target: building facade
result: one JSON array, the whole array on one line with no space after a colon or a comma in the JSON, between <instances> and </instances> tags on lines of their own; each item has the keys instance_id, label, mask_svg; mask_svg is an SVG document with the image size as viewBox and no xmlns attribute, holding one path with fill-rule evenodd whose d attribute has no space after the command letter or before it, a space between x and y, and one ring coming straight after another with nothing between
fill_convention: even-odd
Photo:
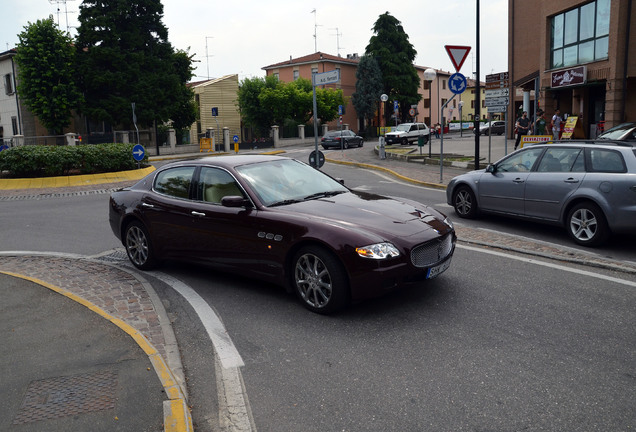
<instances>
[{"instance_id":1,"label":"building facade","mask_svg":"<svg viewBox=\"0 0 636 432\"><path fill-rule=\"evenodd\" d=\"M558 108L563 116L576 116L584 138L594 138L601 130L629 121L636 121L636 28L636 11L631 0L539 0L533 1L509 0L509 71L513 97L509 106L509 117L512 123L521 111L527 111L532 118L537 109L544 109L549 120Z\"/></svg>"},{"instance_id":2,"label":"building facade","mask_svg":"<svg viewBox=\"0 0 636 432\"><path fill-rule=\"evenodd\" d=\"M232 74L215 79L189 83L188 86L193 90L196 104L200 116L190 129L190 143L198 143L201 135L206 133L209 128L213 128L217 144L223 141L223 128L228 128L231 137L235 135L241 136L241 120L238 108L238 95L239 83L237 74Z\"/></svg>"},{"instance_id":3,"label":"building facade","mask_svg":"<svg viewBox=\"0 0 636 432\"><path fill-rule=\"evenodd\" d=\"M395 126L390 124L382 124L382 116L378 115L373 125L364 125L359 118L351 101L351 97L356 91L356 72L360 57L356 54L350 54L345 58L324 53L318 52L316 53L282 62L263 67L267 76L273 75L278 77L281 82L290 82L300 77L310 79L313 73L320 73L335 70L340 70L340 82L327 86L342 89L346 104L342 122L356 132L368 127ZM414 65L420 79L420 93L423 97L418 104L413 121L424 122L428 125L442 123L441 106L454 96L448 86L448 81L452 73L435 69L436 75L432 81L425 80L424 73L428 68ZM443 113L446 121L459 120L459 108L460 96L454 98ZM474 111L465 102L462 112L464 118L471 119ZM339 127L336 121L329 123L330 130ZM469 86L475 86L474 80L469 80Z\"/></svg>"},{"instance_id":4,"label":"building facade","mask_svg":"<svg viewBox=\"0 0 636 432\"><path fill-rule=\"evenodd\" d=\"M351 96L355 93L356 73L359 58L357 54L349 55L345 58L320 52L294 59L290 57L288 61L276 63L262 68L266 73L267 76L276 76L282 82L291 82L299 78L312 80L312 73L321 73L336 70L340 71L340 80L338 83L326 85L325 88L332 88L341 89L346 103L342 120L343 124L349 125L350 129L357 131L361 129L355 110L351 101ZM338 127L337 120L329 123L330 129L334 129Z\"/></svg>"}]
</instances>

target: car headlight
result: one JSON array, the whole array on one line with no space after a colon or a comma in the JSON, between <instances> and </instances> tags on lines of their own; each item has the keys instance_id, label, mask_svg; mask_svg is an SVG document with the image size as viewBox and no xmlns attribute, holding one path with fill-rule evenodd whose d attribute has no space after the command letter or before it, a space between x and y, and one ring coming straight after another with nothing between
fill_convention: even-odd
<instances>
[{"instance_id":1,"label":"car headlight","mask_svg":"<svg viewBox=\"0 0 636 432\"><path fill-rule=\"evenodd\" d=\"M448 217L444 219L444 223L452 229L454 229L454 227L452 222Z\"/></svg>"},{"instance_id":2,"label":"car headlight","mask_svg":"<svg viewBox=\"0 0 636 432\"><path fill-rule=\"evenodd\" d=\"M393 244L384 242L362 247L356 248L356 252L362 257L374 259L383 259L400 256L400 252Z\"/></svg>"}]
</instances>

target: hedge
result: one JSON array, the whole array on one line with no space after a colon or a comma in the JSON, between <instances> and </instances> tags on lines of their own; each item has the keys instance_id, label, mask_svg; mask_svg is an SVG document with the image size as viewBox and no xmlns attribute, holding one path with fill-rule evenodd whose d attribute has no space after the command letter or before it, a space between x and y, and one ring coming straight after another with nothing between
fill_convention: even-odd
<instances>
[{"instance_id":1,"label":"hedge","mask_svg":"<svg viewBox=\"0 0 636 432\"><path fill-rule=\"evenodd\" d=\"M0 151L0 173L4 176L22 178L43 177L82 174L90 174L121 171L137 169L138 166L132 155L133 144L100 144L98 145L57 146L20 146ZM147 154L140 165L148 166Z\"/></svg>"}]
</instances>

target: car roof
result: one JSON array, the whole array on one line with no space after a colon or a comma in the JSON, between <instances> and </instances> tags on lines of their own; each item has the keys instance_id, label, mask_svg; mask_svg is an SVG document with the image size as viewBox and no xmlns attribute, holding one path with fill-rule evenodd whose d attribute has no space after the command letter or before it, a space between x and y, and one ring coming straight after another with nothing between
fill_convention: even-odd
<instances>
[{"instance_id":1,"label":"car roof","mask_svg":"<svg viewBox=\"0 0 636 432\"><path fill-rule=\"evenodd\" d=\"M545 147L557 145L564 145L569 146L573 145L582 146L580 145L589 146L609 146L620 147L633 148L635 144L629 142L617 140L594 140L576 139L571 140L563 140L553 141L549 143L542 143L533 145L532 147L540 146Z\"/></svg>"},{"instance_id":2,"label":"car roof","mask_svg":"<svg viewBox=\"0 0 636 432\"><path fill-rule=\"evenodd\" d=\"M194 159L171 162L161 167L163 169L168 167L202 165L212 165L227 168L231 168L242 165L267 161L284 160L291 160L291 158L273 155L256 155L232 155L210 156Z\"/></svg>"}]
</instances>

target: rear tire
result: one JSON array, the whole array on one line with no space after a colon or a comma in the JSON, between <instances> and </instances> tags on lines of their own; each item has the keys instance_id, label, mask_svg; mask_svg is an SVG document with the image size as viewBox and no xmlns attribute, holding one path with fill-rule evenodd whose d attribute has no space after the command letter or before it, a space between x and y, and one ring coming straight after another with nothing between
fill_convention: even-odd
<instances>
[{"instance_id":1,"label":"rear tire","mask_svg":"<svg viewBox=\"0 0 636 432\"><path fill-rule=\"evenodd\" d=\"M128 256L133 265L142 270L149 270L155 268L158 263L154 255L154 250L147 231L144 225L138 221L134 221L127 225L124 234L124 244Z\"/></svg>"},{"instance_id":2,"label":"rear tire","mask_svg":"<svg viewBox=\"0 0 636 432\"><path fill-rule=\"evenodd\" d=\"M577 244L590 247L598 246L607 241L610 235L610 231L604 215L601 209L596 204L589 202L585 202L576 205L569 211L566 221L566 228L569 235Z\"/></svg>"},{"instance_id":3,"label":"rear tire","mask_svg":"<svg viewBox=\"0 0 636 432\"><path fill-rule=\"evenodd\" d=\"M348 279L345 271L338 259L331 253L324 248L312 245L301 248L294 256L292 274L292 285L299 299L307 309L320 314L330 314L342 309L349 301L349 288Z\"/></svg>"},{"instance_id":4,"label":"rear tire","mask_svg":"<svg viewBox=\"0 0 636 432\"><path fill-rule=\"evenodd\" d=\"M454 192L452 201L454 209L457 215L462 218L472 219L478 216L478 207L475 195L471 188L467 186L459 186Z\"/></svg>"}]
</instances>

